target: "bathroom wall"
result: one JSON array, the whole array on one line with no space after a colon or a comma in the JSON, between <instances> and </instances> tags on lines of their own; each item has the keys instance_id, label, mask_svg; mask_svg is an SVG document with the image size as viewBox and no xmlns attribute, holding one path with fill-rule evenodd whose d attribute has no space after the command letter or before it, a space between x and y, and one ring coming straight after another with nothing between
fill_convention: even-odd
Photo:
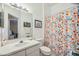
<instances>
[{"instance_id":1,"label":"bathroom wall","mask_svg":"<svg viewBox=\"0 0 79 59\"><path fill-rule=\"evenodd\" d=\"M68 8L75 6L75 4L69 3L48 3L44 4L44 9L45 13L44 11L45 15L51 16L49 15L54 15L61 11L66 10Z\"/></svg>"},{"instance_id":2,"label":"bathroom wall","mask_svg":"<svg viewBox=\"0 0 79 59\"><path fill-rule=\"evenodd\" d=\"M44 38L44 21L43 14L44 16L43 12L44 14L43 9L44 8L42 3L28 3L26 4L19 4L21 5L28 9L31 14L32 12L33 18L33 38L36 39ZM41 20L42 22L42 28L35 28L35 24L34 26L35 22L35 18L37 20Z\"/></svg>"},{"instance_id":3,"label":"bathroom wall","mask_svg":"<svg viewBox=\"0 0 79 59\"><path fill-rule=\"evenodd\" d=\"M33 24L32 26L33 22L33 17L31 13L28 13L21 11L21 16L22 14L21 19L21 23L22 21L21 26L21 31L20 35L21 33L20 38L24 38L29 35L32 36L33 30ZM31 25L31 27L24 27L24 22L29 22ZM29 33L29 34L28 35L28 33Z\"/></svg>"}]
</instances>

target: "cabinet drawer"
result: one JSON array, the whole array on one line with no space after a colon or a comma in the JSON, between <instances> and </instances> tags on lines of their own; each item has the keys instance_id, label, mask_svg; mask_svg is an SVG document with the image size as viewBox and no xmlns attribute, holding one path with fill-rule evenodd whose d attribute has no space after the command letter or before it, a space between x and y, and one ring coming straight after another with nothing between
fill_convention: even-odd
<instances>
[{"instance_id":1,"label":"cabinet drawer","mask_svg":"<svg viewBox=\"0 0 79 59\"><path fill-rule=\"evenodd\" d=\"M26 49L26 54L30 54L36 51L39 51L39 46L35 46L33 47L32 47L28 49Z\"/></svg>"}]
</instances>

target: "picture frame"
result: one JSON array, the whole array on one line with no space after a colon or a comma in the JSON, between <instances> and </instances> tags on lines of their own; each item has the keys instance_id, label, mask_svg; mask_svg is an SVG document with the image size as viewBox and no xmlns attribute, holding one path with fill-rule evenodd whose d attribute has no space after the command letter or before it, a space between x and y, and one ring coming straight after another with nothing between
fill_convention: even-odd
<instances>
[{"instance_id":1,"label":"picture frame","mask_svg":"<svg viewBox=\"0 0 79 59\"><path fill-rule=\"evenodd\" d=\"M35 28L42 28L42 21L38 20L35 20Z\"/></svg>"},{"instance_id":2,"label":"picture frame","mask_svg":"<svg viewBox=\"0 0 79 59\"><path fill-rule=\"evenodd\" d=\"M31 27L31 23L29 22L24 22L24 27Z\"/></svg>"}]
</instances>

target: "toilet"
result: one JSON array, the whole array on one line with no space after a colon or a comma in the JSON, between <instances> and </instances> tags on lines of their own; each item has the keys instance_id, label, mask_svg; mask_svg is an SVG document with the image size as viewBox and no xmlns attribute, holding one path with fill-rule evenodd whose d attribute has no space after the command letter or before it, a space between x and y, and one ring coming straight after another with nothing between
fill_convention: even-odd
<instances>
[{"instance_id":1,"label":"toilet","mask_svg":"<svg viewBox=\"0 0 79 59\"><path fill-rule=\"evenodd\" d=\"M41 46L43 47L40 47L40 51L42 55L46 56L50 56L51 54L51 49L45 46Z\"/></svg>"},{"instance_id":2,"label":"toilet","mask_svg":"<svg viewBox=\"0 0 79 59\"><path fill-rule=\"evenodd\" d=\"M41 42L40 43L40 55L46 56L50 56L51 54L51 49L49 47L43 46L44 41L42 40L44 39L38 39L37 41Z\"/></svg>"}]
</instances>

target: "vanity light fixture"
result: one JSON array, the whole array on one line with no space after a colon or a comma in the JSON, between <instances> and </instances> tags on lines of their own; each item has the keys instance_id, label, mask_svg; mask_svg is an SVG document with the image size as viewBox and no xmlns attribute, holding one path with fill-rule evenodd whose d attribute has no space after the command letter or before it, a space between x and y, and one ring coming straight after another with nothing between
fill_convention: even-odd
<instances>
[{"instance_id":1,"label":"vanity light fixture","mask_svg":"<svg viewBox=\"0 0 79 59\"><path fill-rule=\"evenodd\" d=\"M30 10L28 10L24 7L18 4L14 3L10 3L10 5L14 7L25 11L28 12Z\"/></svg>"}]
</instances>

